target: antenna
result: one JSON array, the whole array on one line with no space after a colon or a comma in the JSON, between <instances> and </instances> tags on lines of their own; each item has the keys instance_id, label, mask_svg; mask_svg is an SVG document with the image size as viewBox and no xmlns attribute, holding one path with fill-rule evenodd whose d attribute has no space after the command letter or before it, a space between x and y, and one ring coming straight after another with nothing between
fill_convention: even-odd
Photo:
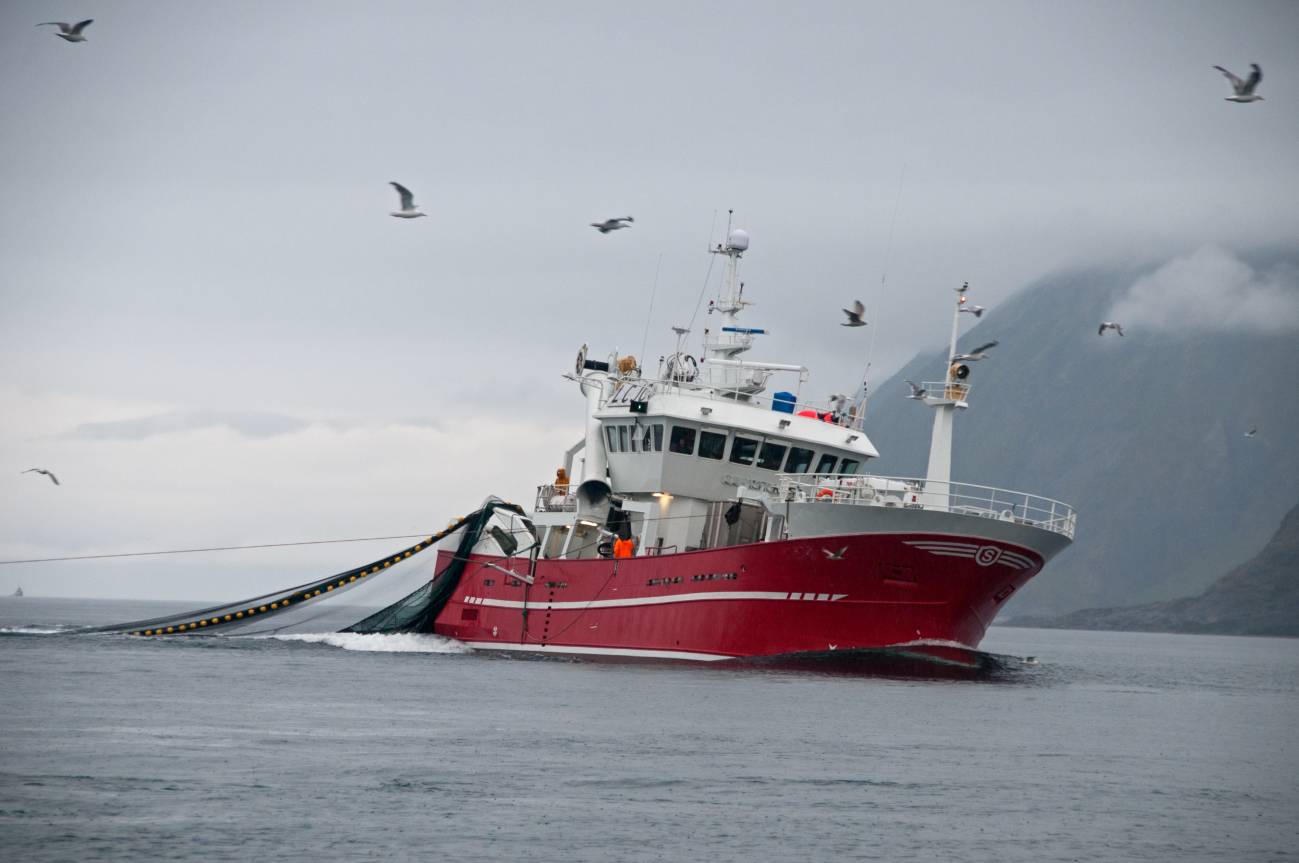
<instances>
[{"instance_id":1,"label":"antenna","mask_svg":"<svg viewBox=\"0 0 1299 863\"><path fill-rule=\"evenodd\" d=\"M696 307L692 315L688 329L693 328L700 307L707 289L716 256L710 253L721 250L721 244L718 244L716 248L710 247L709 264L699 297L697 301ZM733 213L733 209L728 209L727 236L731 231L731 220ZM712 236L712 230L710 227L710 244ZM716 218L716 211L714 211L714 225Z\"/></svg>"},{"instance_id":2,"label":"antenna","mask_svg":"<svg viewBox=\"0 0 1299 863\"><path fill-rule=\"evenodd\" d=\"M650 325L662 260L663 252L660 252L658 257L647 315L640 357L643 362L648 338L648 332Z\"/></svg>"},{"instance_id":3,"label":"antenna","mask_svg":"<svg viewBox=\"0 0 1299 863\"><path fill-rule=\"evenodd\" d=\"M872 329L868 346L867 364L862 377L860 398L862 402L860 413L864 413L865 403L869 396L868 380L873 363L873 354L880 323L879 313L882 295L886 287L887 275L891 261L891 254L906 168L905 162L900 170L898 186L886 247L886 252L879 285L876 290L872 308Z\"/></svg>"}]
</instances>

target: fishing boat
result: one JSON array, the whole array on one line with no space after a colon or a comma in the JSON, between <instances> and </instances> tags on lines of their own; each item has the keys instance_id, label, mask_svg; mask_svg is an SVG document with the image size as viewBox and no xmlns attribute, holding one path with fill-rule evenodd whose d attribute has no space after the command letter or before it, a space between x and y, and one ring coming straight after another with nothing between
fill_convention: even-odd
<instances>
[{"instance_id":1,"label":"fishing boat","mask_svg":"<svg viewBox=\"0 0 1299 863\"><path fill-rule=\"evenodd\" d=\"M912 396L935 412L927 470L924 477L879 476L868 471L878 454L865 429L866 386L821 404L803 398L810 371L801 364L754 361L744 356L767 331L740 321L749 305L738 271L751 242L744 229L728 230L727 239L710 250L725 261L725 277L709 308L699 352L689 350L689 328L674 326L675 344L652 371L614 349L599 356L583 344L567 377L583 398L582 434L563 455L554 480L538 486L530 510L490 496L481 508L406 549L326 578L234 603L100 629L146 636L323 632L439 634L481 651L622 660L718 662L856 655L873 651L967 665L979 665L978 645L1001 607L1074 538L1077 516L1069 505L1033 494L951 480L953 418L971 407L971 362L955 352L967 287L956 289L948 365L938 379L918 386Z\"/></svg>"},{"instance_id":2,"label":"fishing boat","mask_svg":"<svg viewBox=\"0 0 1299 863\"><path fill-rule=\"evenodd\" d=\"M24 595L23 589L19 585L11 596L16 597L23 597Z\"/></svg>"},{"instance_id":3,"label":"fishing boat","mask_svg":"<svg viewBox=\"0 0 1299 863\"><path fill-rule=\"evenodd\" d=\"M924 477L876 476L867 469L878 454L864 427L866 388L827 404L804 403L801 394L809 369L799 364L753 361L744 356L766 331L740 323L748 305L738 273L751 237L738 228L711 252L725 259L726 273L698 354L687 350L688 329L675 327L676 347L648 374L637 359L612 352L598 358L583 344L569 378L584 396L584 433L564 455L556 481L540 485L530 513L498 509L468 549L454 542L439 550L439 573L465 563L433 629L479 650L697 662L902 647L958 656L976 647L1004 603L1073 540L1077 515L1068 504L1029 493L951 481L953 417L971 406L971 364L955 361L916 397L935 412L927 471ZM950 356L954 358L966 287L956 290ZM793 383L767 394L779 375Z\"/></svg>"}]
</instances>

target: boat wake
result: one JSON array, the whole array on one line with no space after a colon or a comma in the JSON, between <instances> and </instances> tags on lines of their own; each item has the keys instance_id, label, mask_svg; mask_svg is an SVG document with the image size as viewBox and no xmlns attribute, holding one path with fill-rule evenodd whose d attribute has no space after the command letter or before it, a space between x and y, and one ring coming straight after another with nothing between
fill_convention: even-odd
<instances>
[{"instance_id":1,"label":"boat wake","mask_svg":"<svg viewBox=\"0 0 1299 863\"><path fill-rule=\"evenodd\" d=\"M402 633L394 634L325 633L309 634L305 633L267 636L249 636L253 638L267 638L282 641L322 644L346 650L367 652L457 654L470 653L471 649L459 641L431 634Z\"/></svg>"},{"instance_id":2,"label":"boat wake","mask_svg":"<svg viewBox=\"0 0 1299 863\"><path fill-rule=\"evenodd\" d=\"M12 635L18 636L57 635L77 631L80 627L69 625L40 625L35 624L15 627L0 627L0 636Z\"/></svg>"}]
</instances>

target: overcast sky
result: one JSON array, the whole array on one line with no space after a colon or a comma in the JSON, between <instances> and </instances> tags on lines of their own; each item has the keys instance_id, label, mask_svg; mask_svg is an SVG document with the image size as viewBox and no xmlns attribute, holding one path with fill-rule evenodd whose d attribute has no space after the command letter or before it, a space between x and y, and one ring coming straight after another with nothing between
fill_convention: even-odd
<instances>
[{"instance_id":1,"label":"overcast sky","mask_svg":"<svg viewBox=\"0 0 1299 863\"><path fill-rule=\"evenodd\" d=\"M0 16L0 559L432 531L494 492L527 504L581 432L581 394L561 377L581 344L639 354L648 322L650 364L671 347L669 325L689 323L729 207L754 239L744 267L750 322L774 330L750 356L813 367L805 397L852 388L866 363L868 332L838 327L841 307L860 297L868 306L877 381L916 352L945 341L951 288L968 279L975 301L990 307L1038 276L1077 265L1175 261L1210 246L1207 263L1299 237L1299 3L1197 3L292 3L5 3ZM388 547L382 543L214 558L0 567L0 592L20 583L32 594L216 599L282 583L285 572L349 566ZM1263 65L1262 102L1238 106L1214 63L1247 75L1250 61ZM389 179L408 184L430 218L397 221ZM67 44L37 22L94 17L84 44ZM600 237L587 222L634 214L634 228ZM33 465L55 469L63 486L20 471Z\"/></svg>"}]
</instances>

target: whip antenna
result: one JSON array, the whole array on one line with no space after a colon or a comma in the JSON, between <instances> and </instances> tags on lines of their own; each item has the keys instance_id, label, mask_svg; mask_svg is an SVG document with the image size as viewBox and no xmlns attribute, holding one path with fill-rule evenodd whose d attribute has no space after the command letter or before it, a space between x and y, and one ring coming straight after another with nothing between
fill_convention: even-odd
<instances>
[{"instance_id":1,"label":"whip antenna","mask_svg":"<svg viewBox=\"0 0 1299 863\"><path fill-rule=\"evenodd\" d=\"M860 396L863 410L868 397L867 381L873 362L873 355L876 339L880 326L880 300L886 285L887 275L891 261L891 253L905 174L906 167L904 163L900 172L897 192L886 245L886 251L880 281L872 305L874 319L868 347L868 354L866 368L863 374Z\"/></svg>"},{"instance_id":2,"label":"whip antenna","mask_svg":"<svg viewBox=\"0 0 1299 863\"><path fill-rule=\"evenodd\" d=\"M663 254L661 251L658 256L646 321L640 357L643 363L645 357L645 352L647 344L649 330L661 267Z\"/></svg>"}]
</instances>

